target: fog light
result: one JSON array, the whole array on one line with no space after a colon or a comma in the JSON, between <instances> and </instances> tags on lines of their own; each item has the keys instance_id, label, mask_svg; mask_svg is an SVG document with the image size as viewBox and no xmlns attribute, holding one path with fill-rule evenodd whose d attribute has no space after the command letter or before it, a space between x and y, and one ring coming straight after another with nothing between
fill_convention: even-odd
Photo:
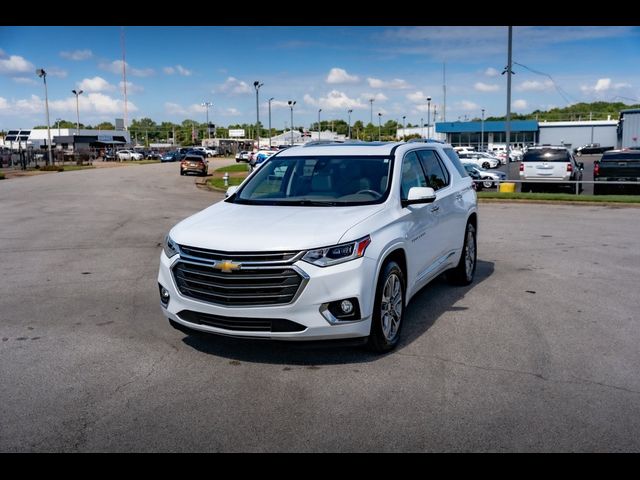
<instances>
[{"instance_id":1,"label":"fog light","mask_svg":"<svg viewBox=\"0 0 640 480\"><path fill-rule=\"evenodd\" d=\"M170 299L170 295L168 291L161 285L159 283L160 296L161 302L165 308L168 304Z\"/></svg>"},{"instance_id":2,"label":"fog light","mask_svg":"<svg viewBox=\"0 0 640 480\"><path fill-rule=\"evenodd\" d=\"M343 313L347 315L351 313L353 310L353 305L351 301L347 300L343 300L340 304L341 309Z\"/></svg>"}]
</instances>

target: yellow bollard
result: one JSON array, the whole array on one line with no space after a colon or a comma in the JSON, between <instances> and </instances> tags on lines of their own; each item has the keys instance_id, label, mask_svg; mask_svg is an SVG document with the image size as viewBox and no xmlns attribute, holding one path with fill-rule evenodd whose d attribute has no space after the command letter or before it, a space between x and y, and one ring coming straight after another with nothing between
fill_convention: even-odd
<instances>
[{"instance_id":1,"label":"yellow bollard","mask_svg":"<svg viewBox=\"0 0 640 480\"><path fill-rule=\"evenodd\" d=\"M499 190L501 192L514 193L516 188L516 183L506 182L504 183L500 183Z\"/></svg>"}]
</instances>

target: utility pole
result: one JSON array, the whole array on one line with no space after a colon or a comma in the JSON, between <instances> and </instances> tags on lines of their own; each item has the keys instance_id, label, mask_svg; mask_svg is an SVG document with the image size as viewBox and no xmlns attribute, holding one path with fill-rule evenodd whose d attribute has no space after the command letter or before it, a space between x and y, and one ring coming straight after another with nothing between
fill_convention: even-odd
<instances>
[{"instance_id":1,"label":"utility pole","mask_svg":"<svg viewBox=\"0 0 640 480\"><path fill-rule=\"evenodd\" d=\"M271 103L274 99L272 96L268 101L268 114L269 134L269 147L271 150L272 139L271 120Z\"/></svg>"},{"instance_id":2,"label":"utility pole","mask_svg":"<svg viewBox=\"0 0 640 480\"><path fill-rule=\"evenodd\" d=\"M373 106L374 98L372 98L369 100L370 104L370 123L373 127ZM371 136L373 137L373 135ZM373 138L371 139L373 140Z\"/></svg>"},{"instance_id":3,"label":"utility pole","mask_svg":"<svg viewBox=\"0 0 640 480\"><path fill-rule=\"evenodd\" d=\"M254 87L256 91L256 113L257 117L256 124L256 147L258 151L259 149L260 130L259 121L259 88L264 85L258 81L254 81Z\"/></svg>"},{"instance_id":4,"label":"utility pole","mask_svg":"<svg viewBox=\"0 0 640 480\"><path fill-rule=\"evenodd\" d=\"M402 117L403 121L403 141L406 141L406 135L405 122L406 116L404 116Z\"/></svg>"},{"instance_id":5,"label":"utility pole","mask_svg":"<svg viewBox=\"0 0 640 480\"><path fill-rule=\"evenodd\" d=\"M421 137L424 138L424 121L422 116L420 119L421 133Z\"/></svg>"},{"instance_id":6,"label":"utility pole","mask_svg":"<svg viewBox=\"0 0 640 480\"><path fill-rule=\"evenodd\" d=\"M352 109L348 109L348 138L351 139L351 114L353 110Z\"/></svg>"},{"instance_id":7,"label":"utility pole","mask_svg":"<svg viewBox=\"0 0 640 480\"><path fill-rule=\"evenodd\" d=\"M321 119L320 114L322 110L323 109L319 109L318 112L318 140L322 139L321 138L320 132L321 130Z\"/></svg>"},{"instance_id":8,"label":"utility pole","mask_svg":"<svg viewBox=\"0 0 640 480\"><path fill-rule=\"evenodd\" d=\"M46 163L48 166L53 160L51 149L50 119L49 115L48 96L48 92L46 80L46 71L43 69L37 69L36 74L42 78L43 78L45 90L45 99L46 111L47 125L48 145L47 143L48 149L48 157ZM19 141L19 148L21 144Z\"/></svg>"},{"instance_id":9,"label":"utility pole","mask_svg":"<svg viewBox=\"0 0 640 480\"><path fill-rule=\"evenodd\" d=\"M431 108L430 106L431 98L429 95L427 98L428 105L428 109L427 114L428 112L427 123L427 138L430 138L430 116Z\"/></svg>"},{"instance_id":10,"label":"utility pole","mask_svg":"<svg viewBox=\"0 0 640 480\"><path fill-rule=\"evenodd\" d=\"M125 131L128 130L128 111L127 90L126 69L125 46L125 38L124 27L121 27L122 58L123 83L124 101L124 125Z\"/></svg>"},{"instance_id":11,"label":"utility pole","mask_svg":"<svg viewBox=\"0 0 640 480\"><path fill-rule=\"evenodd\" d=\"M378 114L379 124L379 137L378 141L381 141L381 119L382 113L379 112Z\"/></svg>"},{"instance_id":12,"label":"utility pole","mask_svg":"<svg viewBox=\"0 0 640 480\"><path fill-rule=\"evenodd\" d=\"M77 120L77 124L76 135L79 135L79 95L83 93L83 90L75 90L75 89L71 92L76 96L76 100Z\"/></svg>"},{"instance_id":13,"label":"utility pole","mask_svg":"<svg viewBox=\"0 0 640 480\"><path fill-rule=\"evenodd\" d=\"M511 125L510 126L511 119L511 86L512 64L512 26L508 26L508 63L506 69L502 74L507 73L507 103L506 126L506 158L507 164L510 160L510 141Z\"/></svg>"},{"instance_id":14,"label":"utility pole","mask_svg":"<svg viewBox=\"0 0 640 480\"><path fill-rule=\"evenodd\" d=\"M290 105L291 117L291 145L292 147L294 142L293 127L293 107L296 103L296 101L290 100L288 102L289 107Z\"/></svg>"},{"instance_id":15,"label":"utility pole","mask_svg":"<svg viewBox=\"0 0 640 480\"><path fill-rule=\"evenodd\" d=\"M209 109L213 104L210 102L202 102L204 103L200 104L206 108L206 115L207 133L208 133L207 137L209 141L211 140L211 136L209 120L209 114L208 116Z\"/></svg>"}]
</instances>

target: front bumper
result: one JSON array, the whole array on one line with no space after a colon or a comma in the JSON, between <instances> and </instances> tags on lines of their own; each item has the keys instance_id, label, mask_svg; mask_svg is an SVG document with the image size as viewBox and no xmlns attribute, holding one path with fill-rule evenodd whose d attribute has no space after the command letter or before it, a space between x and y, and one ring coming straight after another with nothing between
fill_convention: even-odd
<instances>
[{"instance_id":1,"label":"front bumper","mask_svg":"<svg viewBox=\"0 0 640 480\"><path fill-rule=\"evenodd\" d=\"M363 337L369 335L372 309L375 293L376 262L372 259L365 257L333 266L321 268L302 261L293 263L309 277L296 299L291 304L281 305L232 307L212 304L182 295L178 289L171 271L173 264L179 260L179 255L169 258L162 251L158 279L158 283L168 290L170 299L168 306L160 305L166 317L189 328L209 333L243 337L289 340L319 340ZM190 322L177 315L184 310L200 313L225 317L227 321L245 319L285 319L301 325L305 330L290 332L238 330L214 327ZM320 312L328 302L356 297L360 305L361 319L357 321L332 323Z\"/></svg>"}]
</instances>

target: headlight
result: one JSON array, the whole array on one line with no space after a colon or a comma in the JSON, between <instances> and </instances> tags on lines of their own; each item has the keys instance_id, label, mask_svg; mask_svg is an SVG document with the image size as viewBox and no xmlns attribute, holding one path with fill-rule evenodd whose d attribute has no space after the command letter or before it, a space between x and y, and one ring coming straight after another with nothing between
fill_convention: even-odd
<instances>
[{"instance_id":1,"label":"headlight","mask_svg":"<svg viewBox=\"0 0 640 480\"><path fill-rule=\"evenodd\" d=\"M179 253L179 249L177 244L171 239L169 235L168 234L165 238L164 245L164 251L167 257L172 258L170 257L174 256Z\"/></svg>"},{"instance_id":2,"label":"headlight","mask_svg":"<svg viewBox=\"0 0 640 480\"><path fill-rule=\"evenodd\" d=\"M333 246L310 250L303 256L302 260L321 267L329 266L341 263L362 257L367 247L372 242L369 235L353 242Z\"/></svg>"}]
</instances>

